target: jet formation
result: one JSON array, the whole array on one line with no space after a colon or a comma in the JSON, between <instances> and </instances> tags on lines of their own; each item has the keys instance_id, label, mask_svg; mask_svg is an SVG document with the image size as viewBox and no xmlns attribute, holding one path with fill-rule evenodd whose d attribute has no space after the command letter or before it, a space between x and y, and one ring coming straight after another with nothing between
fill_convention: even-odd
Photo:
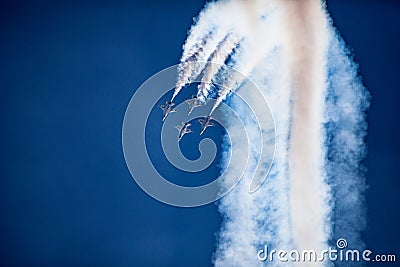
<instances>
[{"instance_id":1,"label":"jet formation","mask_svg":"<svg viewBox=\"0 0 400 267\"><path fill-rule=\"evenodd\" d=\"M192 130L188 128L192 125L188 122L182 122L181 126L180 124L174 127L179 131L178 137L178 141L180 141L183 136L188 133L192 133ZM169 114L177 111L172 107L176 104L171 101L165 101L166 105L160 105L161 110L162 108L163 114L162 121L164 121ZM189 116L194 109L195 108L204 105L197 97L193 95L191 99L186 99L185 102L189 105L189 109L188 114ZM205 117L203 118L205 119L198 119L201 125L201 128L200 135L202 135L206 129L210 126L214 126L214 123L210 121L214 119L210 116L210 115Z\"/></svg>"}]
</instances>

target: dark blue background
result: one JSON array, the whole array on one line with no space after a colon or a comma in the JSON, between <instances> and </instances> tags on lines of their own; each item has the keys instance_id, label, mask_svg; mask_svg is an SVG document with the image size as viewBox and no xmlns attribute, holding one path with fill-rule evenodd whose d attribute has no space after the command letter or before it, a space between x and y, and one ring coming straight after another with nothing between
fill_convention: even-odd
<instances>
[{"instance_id":1,"label":"dark blue background","mask_svg":"<svg viewBox=\"0 0 400 267\"><path fill-rule=\"evenodd\" d=\"M0 230L0 266L208 266L215 244L215 236L221 221L215 204L199 208L184 209L167 206L147 196L133 181L124 162L121 143L121 129L125 109L135 89L150 76L167 66L178 63L183 43L194 16L202 9L205 1L115 1L111 2L83 1L1 1L0 6L0 69L1 115ZM368 227L364 234L368 247L376 252L395 253L400 257L399 204L400 137L399 113L400 79L399 74L400 48L400 3L395 1L361 1L331 0L328 5L336 26L353 49L366 85L372 93L373 100L369 115L369 154L366 164L368 168Z\"/></svg>"}]
</instances>

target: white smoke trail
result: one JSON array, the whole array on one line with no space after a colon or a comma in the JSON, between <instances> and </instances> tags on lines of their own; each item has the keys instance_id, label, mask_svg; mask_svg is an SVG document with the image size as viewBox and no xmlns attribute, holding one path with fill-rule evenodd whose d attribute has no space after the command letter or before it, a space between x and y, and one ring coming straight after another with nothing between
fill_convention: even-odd
<instances>
[{"instance_id":1,"label":"white smoke trail","mask_svg":"<svg viewBox=\"0 0 400 267\"><path fill-rule=\"evenodd\" d=\"M178 75L176 84L174 92L170 102L172 102L177 95L184 86L197 77L198 71L197 72L195 71L197 62L199 61L199 57L202 53L207 42L208 37L204 37L199 45L196 45L196 47L191 49L191 53L192 53L188 58L182 59L182 60L178 67Z\"/></svg>"},{"instance_id":2,"label":"white smoke trail","mask_svg":"<svg viewBox=\"0 0 400 267\"><path fill-rule=\"evenodd\" d=\"M186 42L183 59L187 59L197 45L198 40L203 40L206 33L217 32L211 40L207 39L205 46L214 47L214 52L207 50L207 59L219 57L221 62L227 60L226 50L218 50L227 35L232 34L241 40L228 64L252 79L262 90L268 99L274 116L276 151L273 167L265 183L253 194L248 194L249 178L256 167L257 150L253 151L254 157L244 178L234 190L220 201L220 212L225 217L213 263L217 266L260 266L264 264L257 260L257 251L265 245L272 249L321 251L337 238L344 237L355 246L362 246L360 234L364 224L362 194L365 187L363 174L360 170L360 162L365 156L364 137L366 133L365 112L369 102L368 94L357 76L357 68L352 62L343 43L333 28L324 8L324 3L319 0L280 0L260 1L231 0L209 4L201 13ZM231 90L242 90L251 98L252 92L242 79L222 70L206 68L204 81L221 80L224 85L220 91L214 109L226 98ZM249 131L250 139L254 141L253 146L259 145L258 130L253 120L246 118L245 122L246 128L255 130ZM263 120L263 134L267 133L271 124ZM241 103L233 101L232 105L242 111ZM269 262L270 266L282 266L280 261ZM235 126L231 125L228 131L235 135ZM229 145L223 148L228 153ZM328 261L318 265L329 265ZM245 118L249 114L240 114ZM302 263L307 267L311 263Z\"/></svg>"},{"instance_id":3,"label":"white smoke trail","mask_svg":"<svg viewBox=\"0 0 400 267\"><path fill-rule=\"evenodd\" d=\"M239 42L239 38L235 37L231 34L228 34L218 45L215 51L211 55L208 61L209 62L206 67L202 76L201 83L198 87L197 97L201 102L205 102L205 101L208 96L213 77L217 74L220 68L225 62L228 57L232 52Z\"/></svg>"},{"instance_id":4,"label":"white smoke trail","mask_svg":"<svg viewBox=\"0 0 400 267\"><path fill-rule=\"evenodd\" d=\"M219 19L219 15L221 8L224 8L224 1L220 2L215 2L207 5L207 8L199 14L198 21L204 21L208 23L196 23L191 29L188 37L184 45L184 49L180 64L177 82L171 101L173 100L184 86L194 80L200 73L209 59L211 54L216 50L218 45L229 32L232 32L232 28L238 24L220 23L225 21ZM226 11L236 13L240 12L236 6L235 8ZM237 36L243 36L239 32Z\"/></svg>"}]
</instances>

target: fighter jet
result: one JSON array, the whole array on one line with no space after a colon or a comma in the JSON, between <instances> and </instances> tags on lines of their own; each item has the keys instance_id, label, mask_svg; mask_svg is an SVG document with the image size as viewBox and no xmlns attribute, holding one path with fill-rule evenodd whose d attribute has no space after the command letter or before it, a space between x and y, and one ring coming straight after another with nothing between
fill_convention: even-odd
<instances>
[{"instance_id":1,"label":"fighter jet","mask_svg":"<svg viewBox=\"0 0 400 267\"><path fill-rule=\"evenodd\" d=\"M183 121L182 124L183 125L178 125L174 127L179 131L178 140L179 142L183 136L187 133L191 133L193 131L188 128L188 127L192 125L188 122L184 123Z\"/></svg>"},{"instance_id":2,"label":"fighter jet","mask_svg":"<svg viewBox=\"0 0 400 267\"><path fill-rule=\"evenodd\" d=\"M169 113L174 112L176 112L176 110L172 108L174 107L172 106L176 105L172 102L170 101L165 101L166 105L167 106L161 105L160 106L160 107L163 111L163 116L162 121L164 121L169 114Z\"/></svg>"},{"instance_id":3,"label":"fighter jet","mask_svg":"<svg viewBox=\"0 0 400 267\"><path fill-rule=\"evenodd\" d=\"M193 94L191 99L186 99L185 101L189 106L189 110L188 115L190 115L190 114L193 110L195 108L203 105L196 96L195 97Z\"/></svg>"},{"instance_id":4,"label":"fighter jet","mask_svg":"<svg viewBox=\"0 0 400 267\"><path fill-rule=\"evenodd\" d=\"M205 131L207 127L212 126L214 126L214 123L210 121L213 119L211 116L207 116L207 117L204 118L206 119L198 119L199 123L200 121L201 126L201 130L200 135Z\"/></svg>"}]
</instances>

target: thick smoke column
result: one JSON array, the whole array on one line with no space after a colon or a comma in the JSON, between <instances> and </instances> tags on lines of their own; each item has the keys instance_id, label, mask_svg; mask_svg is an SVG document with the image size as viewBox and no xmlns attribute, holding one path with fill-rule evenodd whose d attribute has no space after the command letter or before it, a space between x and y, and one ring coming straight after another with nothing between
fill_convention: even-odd
<instances>
[{"instance_id":1,"label":"thick smoke column","mask_svg":"<svg viewBox=\"0 0 400 267\"><path fill-rule=\"evenodd\" d=\"M322 166L324 162L324 151L322 131L322 124L326 77L326 57L328 38L327 20L321 2L314 0L290 1L282 1L283 24L282 26L285 37L283 41L283 52L287 60L286 64L289 68L292 92L292 120L288 153L289 165L289 195L292 230L292 236L294 244L300 251L312 249L319 252L326 248L329 228L326 223L328 212L326 202L328 198L325 174Z\"/></svg>"},{"instance_id":2,"label":"thick smoke column","mask_svg":"<svg viewBox=\"0 0 400 267\"><path fill-rule=\"evenodd\" d=\"M258 130L255 122L245 113L240 114L249 130L252 146L264 145L257 139L260 131L268 135L275 123L275 138L276 148L274 164L266 181L253 195L248 192L251 175L257 167L258 156L256 148L244 178L233 191L220 201L219 207L225 221L219 234L218 247L213 259L216 266L256 266L263 265L257 258L257 251L267 245L270 250L314 250L318 252L333 246L336 239L344 236L352 247L362 249L363 243L359 235L364 226L364 214L363 191L365 187L364 174L360 163L365 156L366 150L364 140L366 133L365 113L369 100L368 94L357 75L357 68L350 58L342 40L335 30L325 10L325 3L319 0L236 0L208 3L193 27L185 44L175 97L179 90L195 76L203 74L198 96L208 98L211 81L223 81L213 110L229 96L230 91L240 90L252 98L253 93L240 77L236 77L224 69L200 61L228 64L253 80L262 90L269 102L274 118L274 123L262 118L257 118L264 127ZM231 105L238 110L246 110L232 98ZM272 266L282 266L280 261L267 262ZM229 153L229 144L224 144L224 153ZM230 125L229 132L235 134L235 125ZM329 265L329 261L317 264L322 266ZM304 266L311 265L307 261Z\"/></svg>"}]
</instances>

